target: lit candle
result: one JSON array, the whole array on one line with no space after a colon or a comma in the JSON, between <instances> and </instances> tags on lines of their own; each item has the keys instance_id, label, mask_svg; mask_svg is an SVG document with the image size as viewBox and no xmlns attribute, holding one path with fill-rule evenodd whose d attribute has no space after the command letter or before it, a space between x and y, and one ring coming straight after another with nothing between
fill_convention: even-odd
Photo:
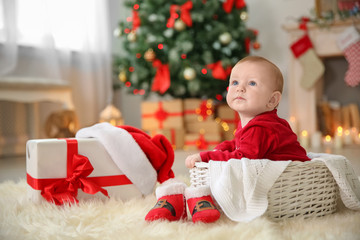
<instances>
[{"instance_id":1,"label":"lit candle","mask_svg":"<svg viewBox=\"0 0 360 240\"><path fill-rule=\"evenodd\" d=\"M352 144L352 138L349 130L345 130L344 133L344 143L345 145L349 145Z\"/></svg>"},{"instance_id":2,"label":"lit candle","mask_svg":"<svg viewBox=\"0 0 360 240\"><path fill-rule=\"evenodd\" d=\"M357 140L358 142L359 130L357 128L353 127L351 130L351 136L354 143L358 144Z\"/></svg>"},{"instance_id":3,"label":"lit candle","mask_svg":"<svg viewBox=\"0 0 360 240\"><path fill-rule=\"evenodd\" d=\"M324 142L325 152L327 153L331 153L332 141L332 139L330 135L326 135L324 139L324 140L323 144Z\"/></svg>"},{"instance_id":4,"label":"lit candle","mask_svg":"<svg viewBox=\"0 0 360 240\"><path fill-rule=\"evenodd\" d=\"M342 136L343 134L342 135L343 130L341 126L340 125L337 129L337 131L334 138L334 145L336 149L338 149L342 148L343 144Z\"/></svg>"},{"instance_id":5,"label":"lit candle","mask_svg":"<svg viewBox=\"0 0 360 240\"><path fill-rule=\"evenodd\" d=\"M296 135L298 131L297 126L296 118L293 116L291 116L289 120L289 124L292 130Z\"/></svg>"},{"instance_id":6,"label":"lit candle","mask_svg":"<svg viewBox=\"0 0 360 240\"><path fill-rule=\"evenodd\" d=\"M312 148L317 149L321 147L321 141L322 135L320 131L316 131L313 135L312 133L311 140L311 144Z\"/></svg>"},{"instance_id":7,"label":"lit candle","mask_svg":"<svg viewBox=\"0 0 360 240\"><path fill-rule=\"evenodd\" d=\"M355 143L360 145L360 132L357 136L357 138L355 138Z\"/></svg>"},{"instance_id":8,"label":"lit candle","mask_svg":"<svg viewBox=\"0 0 360 240\"><path fill-rule=\"evenodd\" d=\"M307 131L305 130L304 129L301 133L300 138L300 145L304 148L308 148L309 146L309 136Z\"/></svg>"}]
</instances>

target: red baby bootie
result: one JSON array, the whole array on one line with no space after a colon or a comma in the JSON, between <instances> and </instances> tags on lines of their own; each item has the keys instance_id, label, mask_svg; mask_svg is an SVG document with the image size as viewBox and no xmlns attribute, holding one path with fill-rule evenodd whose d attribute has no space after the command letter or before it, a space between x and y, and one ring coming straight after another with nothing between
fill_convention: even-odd
<instances>
[{"instance_id":1,"label":"red baby bootie","mask_svg":"<svg viewBox=\"0 0 360 240\"><path fill-rule=\"evenodd\" d=\"M160 186L156 190L156 195L158 200L154 207L149 211L145 218L146 221L165 220L172 221L176 221L182 219L187 218L186 203L184 193L186 186L184 183L171 179L165 182Z\"/></svg>"},{"instance_id":2,"label":"red baby bootie","mask_svg":"<svg viewBox=\"0 0 360 240\"><path fill-rule=\"evenodd\" d=\"M198 222L211 223L217 221L221 215L219 211L216 207L212 198L210 194L210 187L199 187L195 188L191 187L185 190L185 194L189 210L192 216L192 220L194 223Z\"/></svg>"}]
</instances>

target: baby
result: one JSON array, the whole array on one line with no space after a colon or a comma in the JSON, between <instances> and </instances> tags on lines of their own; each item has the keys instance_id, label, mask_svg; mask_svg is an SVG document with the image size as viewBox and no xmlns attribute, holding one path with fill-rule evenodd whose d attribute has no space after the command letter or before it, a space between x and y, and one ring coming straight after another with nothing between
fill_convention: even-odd
<instances>
[{"instance_id":1,"label":"baby","mask_svg":"<svg viewBox=\"0 0 360 240\"><path fill-rule=\"evenodd\" d=\"M281 100L283 85L283 78L281 72L274 64L262 57L250 56L239 61L233 68L230 76L228 92L226 100L229 106L239 114L240 120L234 139L231 141L225 141L214 148L214 151L204 152L188 156L185 161L186 167L190 168L194 167L195 163L200 161L207 162L210 160L221 161L226 161L232 158L240 159L244 157L251 159L291 160L307 161L306 151L302 148L297 140L297 136L291 129L287 121L278 117L276 108Z\"/></svg>"},{"instance_id":2,"label":"baby","mask_svg":"<svg viewBox=\"0 0 360 240\"><path fill-rule=\"evenodd\" d=\"M251 159L268 159L276 161L283 160L291 160L306 161L311 160L306 156L306 151L302 148L297 140L297 136L291 129L287 121L278 117L276 108L281 100L283 85L283 77L278 67L263 57L250 56L241 60L234 66L230 75L228 93L226 99L229 106L239 114L240 120L234 139L230 141L225 141L220 144L212 151L208 151L188 156L185 161L186 167L191 168L195 167L195 162L222 161L227 161L232 158L239 159L245 157ZM220 212L216 209L209 186L199 187L188 187L178 182L170 182L157 188L156 192L158 201L154 208L146 215L146 220L150 221L159 219L178 220L186 216L186 206L185 197L192 217L192 222L215 222L220 218Z\"/></svg>"}]
</instances>

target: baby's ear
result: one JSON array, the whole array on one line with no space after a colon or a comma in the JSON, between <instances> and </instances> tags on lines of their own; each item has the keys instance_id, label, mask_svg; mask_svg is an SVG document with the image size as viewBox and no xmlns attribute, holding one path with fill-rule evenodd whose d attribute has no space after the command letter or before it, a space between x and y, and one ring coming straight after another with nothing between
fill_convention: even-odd
<instances>
[{"instance_id":1,"label":"baby's ear","mask_svg":"<svg viewBox=\"0 0 360 240\"><path fill-rule=\"evenodd\" d=\"M276 92L273 92L271 97L267 105L269 108L274 109L277 107L281 99L282 95L279 91L274 91Z\"/></svg>"}]
</instances>

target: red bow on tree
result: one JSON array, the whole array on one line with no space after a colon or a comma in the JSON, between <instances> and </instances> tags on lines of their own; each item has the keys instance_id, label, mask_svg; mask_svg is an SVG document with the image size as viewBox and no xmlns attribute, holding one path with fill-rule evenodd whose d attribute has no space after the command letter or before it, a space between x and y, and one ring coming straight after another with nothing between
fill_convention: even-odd
<instances>
[{"instance_id":1,"label":"red bow on tree","mask_svg":"<svg viewBox=\"0 0 360 240\"><path fill-rule=\"evenodd\" d=\"M221 61L218 61L218 62L211 64L206 65L206 67L212 70L212 75L215 79L226 80L229 74L229 68L228 68L225 70L222 65ZM231 72L231 67L230 70Z\"/></svg>"},{"instance_id":2,"label":"red bow on tree","mask_svg":"<svg viewBox=\"0 0 360 240\"><path fill-rule=\"evenodd\" d=\"M180 6L178 5L171 5L170 10L170 18L168 19L167 26L168 28L172 28L174 26L175 22L175 21L179 16L177 12L180 11L180 18L187 26L191 27L192 25L192 20L190 12L191 8L192 10L193 5L192 1L189 1Z\"/></svg>"},{"instance_id":3,"label":"red bow on tree","mask_svg":"<svg viewBox=\"0 0 360 240\"><path fill-rule=\"evenodd\" d=\"M237 9L242 8L246 6L246 4L244 0L226 0L223 4L223 8L226 13L230 13L232 11L234 4Z\"/></svg>"},{"instance_id":4,"label":"red bow on tree","mask_svg":"<svg viewBox=\"0 0 360 240\"><path fill-rule=\"evenodd\" d=\"M77 197L78 192L78 188L81 188L83 192L90 194L94 194L100 191L102 193L106 196L108 196L107 191L94 183L90 180L87 179L87 177L94 169L87 157L75 153L72 157L73 162L71 167L72 173L68 177L64 179L60 179L51 184L47 186L42 190L41 194L48 202L53 202L57 205L61 205L67 201L71 203L78 202Z\"/></svg>"},{"instance_id":5,"label":"red bow on tree","mask_svg":"<svg viewBox=\"0 0 360 240\"><path fill-rule=\"evenodd\" d=\"M133 20L132 24L133 22L132 27L133 31L137 31L135 30L141 25L141 21L139 17L138 11L133 10Z\"/></svg>"},{"instance_id":6,"label":"red bow on tree","mask_svg":"<svg viewBox=\"0 0 360 240\"><path fill-rule=\"evenodd\" d=\"M171 81L170 78L170 74L169 65L167 64L162 64L160 60L157 59L153 61L153 67L157 69L153 82L151 91L158 91L162 94L166 92L170 86Z\"/></svg>"}]
</instances>

